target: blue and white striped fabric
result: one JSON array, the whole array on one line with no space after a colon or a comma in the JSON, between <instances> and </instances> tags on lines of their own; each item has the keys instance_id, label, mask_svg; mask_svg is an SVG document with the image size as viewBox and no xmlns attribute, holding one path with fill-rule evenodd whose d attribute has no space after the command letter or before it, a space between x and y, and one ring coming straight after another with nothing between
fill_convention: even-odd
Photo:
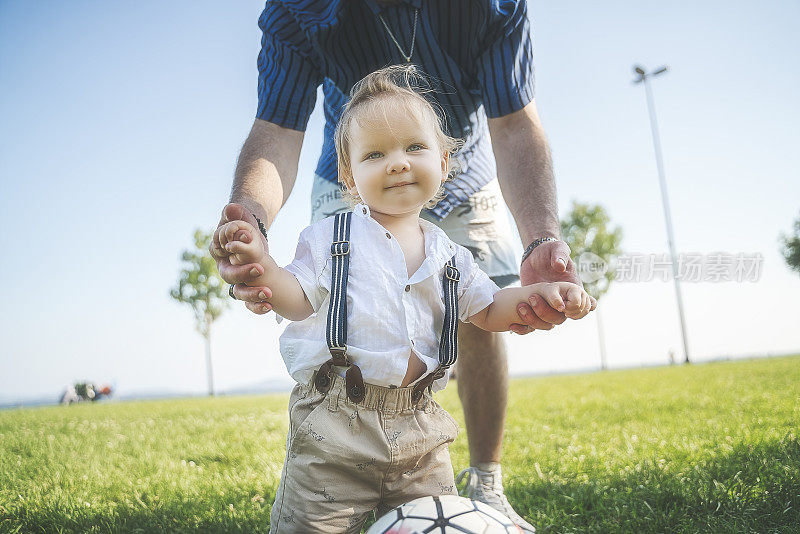
<instances>
[{"instance_id":1,"label":"blue and white striped fabric","mask_svg":"<svg viewBox=\"0 0 800 534\"><path fill-rule=\"evenodd\" d=\"M457 289L460 278L460 274L456 266L456 259L454 255L446 264L443 279L443 297L445 304L445 314L439 350L439 362L441 368L448 368L454 364L457 358L458 348L457 349L458 309Z\"/></svg>"},{"instance_id":2,"label":"blue and white striped fabric","mask_svg":"<svg viewBox=\"0 0 800 534\"><path fill-rule=\"evenodd\" d=\"M380 3L373 0L269 0L259 20L263 34L258 63L259 73L257 118L304 132L316 100L317 87L322 83L324 95L325 130L324 141L316 172L327 180L337 182L336 160L333 133L352 86L369 73L388 65L406 63L379 19L381 15L407 54L410 49L415 9L420 11L412 62L432 78L436 99L446 113L448 134L465 140L464 148L457 157L462 172L455 180L446 184L447 196L431 211L439 220L496 176L496 167L487 132L487 118L499 117L521 109L533 99L534 79L531 32L525 0L397 0L392 3Z\"/></svg>"},{"instance_id":3,"label":"blue and white striped fabric","mask_svg":"<svg viewBox=\"0 0 800 534\"><path fill-rule=\"evenodd\" d=\"M331 255L333 260L332 269L331 293L326 332L326 340L336 365L346 365L347 321L347 286L349 270L350 237L351 211L335 215L333 241L331 245Z\"/></svg>"}]
</instances>

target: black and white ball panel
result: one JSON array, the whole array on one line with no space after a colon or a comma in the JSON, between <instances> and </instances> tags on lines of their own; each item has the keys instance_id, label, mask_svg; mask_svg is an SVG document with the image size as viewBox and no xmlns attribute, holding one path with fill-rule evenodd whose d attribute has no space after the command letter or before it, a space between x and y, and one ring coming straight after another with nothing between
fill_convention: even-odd
<instances>
[{"instance_id":1,"label":"black and white ball panel","mask_svg":"<svg viewBox=\"0 0 800 534\"><path fill-rule=\"evenodd\" d=\"M405 504L391 511L382 517L368 530L367 534L515 534L522 532L507 517L484 503L453 495L445 495L420 498Z\"/></svg>"}]
</instances>

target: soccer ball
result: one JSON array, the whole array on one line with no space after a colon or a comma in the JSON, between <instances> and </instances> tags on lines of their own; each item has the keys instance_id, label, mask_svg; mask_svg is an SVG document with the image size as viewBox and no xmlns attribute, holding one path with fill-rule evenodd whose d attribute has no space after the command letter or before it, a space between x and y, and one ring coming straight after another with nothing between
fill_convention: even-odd
<instances>
[{"instance_id":1,"label":"soccer ball","mask_svg":"<svg viewBox=\"0 0 800 534\"><path fill-rule=\"evenodd\" d=\"M441 534L514 534L523 532L510 519L484 503L453 495L444 495L419 498L396 508L376 521L366 534L420 534L424 533Z\"/></svg>"}]
</instances>

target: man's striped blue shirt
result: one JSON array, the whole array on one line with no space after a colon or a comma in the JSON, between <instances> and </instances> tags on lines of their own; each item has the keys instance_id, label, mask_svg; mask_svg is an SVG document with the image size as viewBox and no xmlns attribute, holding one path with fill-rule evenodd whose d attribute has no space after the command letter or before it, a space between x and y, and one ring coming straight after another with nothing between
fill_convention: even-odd
<instances>
[{"instance_id":1,"label":"man's striped blue shirt","mask_svg":"<svg viewBox=\"0 0 800 534\"><path fill-rule=\"evenodd\" d=\"M534 79L531 32L525 0L399 0L383 3L372 0L269 0L259 20L263 34L258 63L259 73L257 118L304 132L316 100L317 86L323 85L326 126L323 145L316 172L327 180L337 182L337 165L333 133L352 86L369 73L391 64L403 64L405 60L379 19L380 14L404 51L408 53L411 47L415 10L419 10L412 62L431 78L434 97L446 113L448 134L464 140L463 148L456 158L461 170L455 179L445 184L447 195L431 212L441 219L496 176L496 166L488 133L487 118L500 117L521 109L533 99Z\"/></svg>"}]
</instances>

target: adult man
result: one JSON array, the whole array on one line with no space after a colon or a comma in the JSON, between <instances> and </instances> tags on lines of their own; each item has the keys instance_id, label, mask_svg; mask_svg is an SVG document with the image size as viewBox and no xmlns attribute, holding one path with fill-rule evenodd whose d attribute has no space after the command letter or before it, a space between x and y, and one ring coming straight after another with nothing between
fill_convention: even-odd
<instances>
[{"instance_id":1,"label":"adult man","mask_svg":"<svg viewBox=\"0 0 800 534\"><path fill-rule=\"evenodd\" d=\"M259 104L257 118L239 156L231 197L220 224L236 218L256 224L255 216L268 228L293 188L304 131L321 83L325 94L325 139L312 190L312 221L345 209L337 193L333 131L352 84L370 72L388 64L411 62L434 79L435 97L447 116L450 135L464 139L464 148L457 157L462 174L446 187L448 194L426 217L440 225L452 239L470 249L478 263L501 287L518 279L514 250L499 190L503 193L529 253L519 270L522 283L563 280L579 283L566 243L560 242L554 183L547 143L533 101L532 44L525 0L443 0L431 3L421 0L283 0L268 1L259 22L263 35L259 66ZM493 505L532 533L533 528L513 511L502 491L500 460L507 391L507 359L501 337L464 323L459 328L458 392L464 408L472 466L461 474L468 477L469 496ZM270 288L247 287L251 266L231 266L215 235L210 249L225 280L235 285L231 292L257 314L269 311ZM551 328L566 318L540 299L520 307L519 333Z\"/></svg>"}]
</instances>

